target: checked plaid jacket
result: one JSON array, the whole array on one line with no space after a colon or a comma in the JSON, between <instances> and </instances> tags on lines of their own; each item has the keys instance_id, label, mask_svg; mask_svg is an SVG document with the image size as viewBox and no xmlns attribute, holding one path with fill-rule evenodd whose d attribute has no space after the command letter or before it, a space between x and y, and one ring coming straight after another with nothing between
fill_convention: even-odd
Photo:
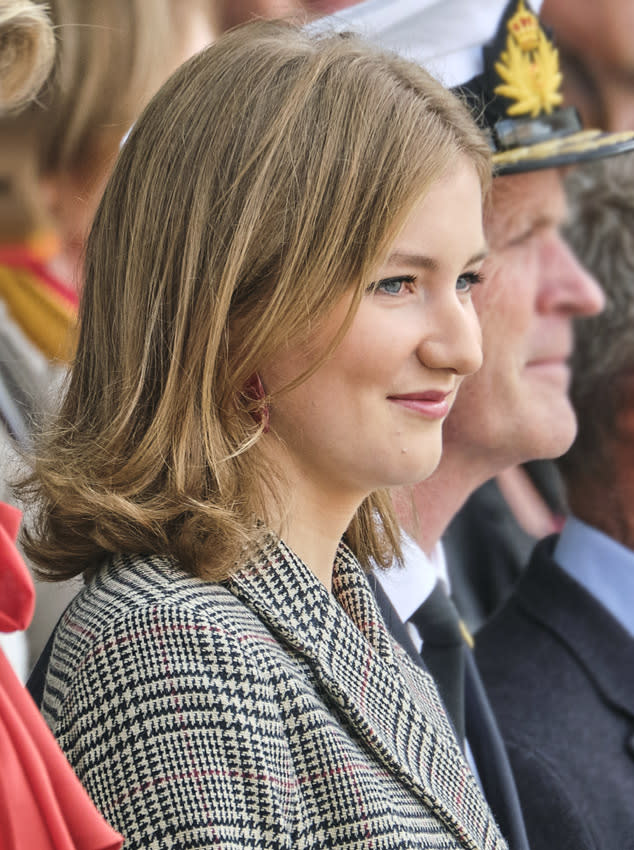
<instances>
[{"instance_id":1,"label":"checked plaid jacket","mask_svg":"<svg viewBox=\"0 0 634 850\"><path fill-rule=\"evenodd\" d=\"M505 850L506 845L456 743L431 677L415 666L389 636L360 565L343 543L335 560L332 595L281 541L270 539L260 554L222 585L191 577L167 558L116 556L103 565L68 609L57 628L44 691L43 712L77 774L108 821L126 837L125 850L197 850L201 848L303 848L473 850Z\"/></svg>"}]
</instances>

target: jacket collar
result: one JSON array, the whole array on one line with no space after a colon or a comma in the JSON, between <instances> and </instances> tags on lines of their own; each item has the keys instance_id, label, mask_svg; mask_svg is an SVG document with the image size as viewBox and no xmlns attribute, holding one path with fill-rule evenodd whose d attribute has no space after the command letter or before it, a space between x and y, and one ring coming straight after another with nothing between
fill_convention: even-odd
<instances>
[{"instance_id":1,"label":"jacket collar","mask_svg":"<svg viewBox=\"0 0 634 850\"><path fill-rule=\"evenodd\" d=\"M402 655L399 661L360 564L343 542L338 548L333 569L332 595L309 569L283 542L271 536L256 557L227 581L228 588L257 614L271 631L305 657L321 685L340 710L351 727L383 764L438 814L466 847L491 849L505 846L476 782L463 759L431 679Z\"/></svg>"},{"instance_id":2,"label":"jacket collar","mask_svg":"<svg viewBox=\"0 0 634 850\"><path fill-rule=\"evenodd\" d=\"M519 582L517 590L520 603L528 614L558 636L577 658L602 694L605 700L634 719L634 678L623 674L627 670L634 670L634 640L615 618L584 588L561 568L552 557L557 537L552 536L538 544L525 574Z\"/></svg>"}]
</instances>

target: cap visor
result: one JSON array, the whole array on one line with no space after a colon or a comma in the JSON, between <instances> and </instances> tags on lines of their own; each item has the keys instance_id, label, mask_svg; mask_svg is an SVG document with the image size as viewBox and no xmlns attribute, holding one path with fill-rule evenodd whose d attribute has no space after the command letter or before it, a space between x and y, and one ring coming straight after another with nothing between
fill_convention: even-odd
<instances>
[{"instance_id":1,"label":"cap visor","mask_svg":"<svg viewBox=\"0 0 634 850\"><path fill-rule=\"evenodd\" d=\"M614 156L634 150L634 132L605 133L599 130L585 130L565 136L521 147L513 148L506 151L494 153L493 157L494 175L499 176L548 168L554 168L591 160Z\"/></svg>"}]
</instances>

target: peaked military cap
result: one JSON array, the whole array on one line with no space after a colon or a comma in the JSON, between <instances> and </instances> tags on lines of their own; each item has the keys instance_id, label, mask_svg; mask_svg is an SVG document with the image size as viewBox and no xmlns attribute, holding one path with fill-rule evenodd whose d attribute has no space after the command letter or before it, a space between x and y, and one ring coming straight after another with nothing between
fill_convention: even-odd
<instances>
[{"instance_id":1,"label":"peaked military cap","mask_svg":"<svg viewBox=\"0 0 634 850\"><path fill-rule=\"evenodd\" d=\"M317 22L317 26L354 30L382 45L420 63L442 82L465 97L491 145L496 175L509 174L566 165L586 160L602 158L634 150L634 132L607 133L597 129L583 128L576 108L564 106L561 92L562 76L556 44L537 18L541 0L531 4L526 0L364 0Z\"/></svg>"}]
</instances>

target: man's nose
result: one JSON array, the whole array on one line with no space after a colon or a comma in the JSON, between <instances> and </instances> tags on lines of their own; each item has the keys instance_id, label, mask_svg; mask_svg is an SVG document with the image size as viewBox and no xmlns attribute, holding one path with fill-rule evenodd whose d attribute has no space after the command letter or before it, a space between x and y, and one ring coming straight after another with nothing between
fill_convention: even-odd
<instances>
[{"instance_id":1,"label":"man's nose","mask_svg":"<svg viewBox=\"0 0 634 850\"><path fill-rule=\"evenodd\" d=\"M603 291L596 280L580 263L560 233L553 233L546 236L541 256L541 275L538 300L539 312L556 312L579 317L596 315L603 309L605 302Z\"/></svg>"}]
</instances>

